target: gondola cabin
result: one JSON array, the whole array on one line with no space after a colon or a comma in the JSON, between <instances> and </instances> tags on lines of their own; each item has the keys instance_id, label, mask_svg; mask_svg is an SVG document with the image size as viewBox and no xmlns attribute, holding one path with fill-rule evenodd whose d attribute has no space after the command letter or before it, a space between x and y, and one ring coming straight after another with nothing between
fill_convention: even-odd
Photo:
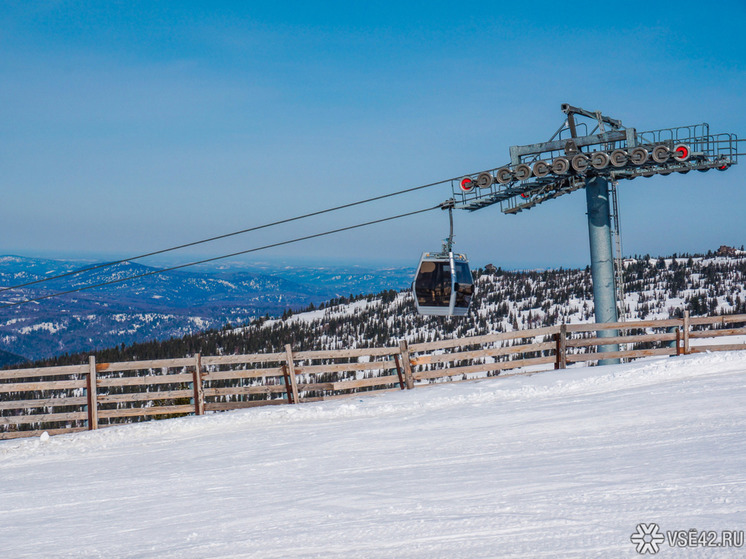
<instances>
[{"instance_id":1,"label":"gondola cabin","mask_svg":"<svg viewBox=\"0 0 746 559\"><path fill-rule=\"evenodd\" d=\"M420 315L462 316L466 315L469 309L474 292L473 280L466 255L451 252L433 253L422 253L413 285L415 303L417 311Z\"/></svg>"}]
</instances>

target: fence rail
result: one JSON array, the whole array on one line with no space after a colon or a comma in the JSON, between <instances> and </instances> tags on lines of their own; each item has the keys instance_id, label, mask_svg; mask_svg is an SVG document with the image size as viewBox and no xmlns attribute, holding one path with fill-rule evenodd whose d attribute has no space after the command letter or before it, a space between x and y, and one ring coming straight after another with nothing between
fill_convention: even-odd
<instances>
[{"instance_id":1,"label":"fence rail","mask_svg":"<svg viewBox=\"0 0 746 559\"><path fill-rule=\"evenodd\" d=\"M98 364L92 355L86 364L56 367L0 370L0 439L75 432L136 421L270 405L293 404L348 397L361 392L410 389L436 382L449 382L497 375L522 374L605 359L679 355L707 351L746 350L746 315L691 317L686 312L681 319L653 320L607 324L566 324L541 328L413 344L403 341L396 347L294 352L289 344L279 353L205 356ZM620 351L600 351L612 344L620 344ZM616 330L614 337L598 337L607 330Z\"/></svg>"}]
</instances>

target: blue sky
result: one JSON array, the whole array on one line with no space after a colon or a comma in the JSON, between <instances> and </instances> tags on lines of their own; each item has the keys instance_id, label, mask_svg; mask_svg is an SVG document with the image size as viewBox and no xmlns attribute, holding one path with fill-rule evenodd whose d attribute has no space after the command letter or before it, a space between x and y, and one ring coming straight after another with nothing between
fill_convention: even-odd
<instances>
[{"instance_id":1,"label":"blue sky","mask_svg":"<svg viewBox=\"0 0 746 559\"><path fill-rule=\"evenodd\" d=\"M746 138L746 41L742 39L746 2L739 0L708 5L693 2L608 4L604 3L392 2L162 2L4 1L0 10L0 161L3 202L0 212L0 254L125 257L508 163L508 146L546 140L562 122L561 103L597 110L643 130L709 122L712 132L734 132ZM693 252L746 243L746 164L725 171L634 180L619 185L624 254ZM476 266L491 262L508 267L584 266L589 260L584 196L580 191L514 217L501 214L497 206L455 216L457 249L468 253ZM447 215L437 212L263 253L254 258L335 263L346 260L415 264L421 251L436 249L447 232ZM217 255L434 205L450 196L449 189L433 190L217 243L172 256L170 262Z\"/></svg>"}]
</instances>

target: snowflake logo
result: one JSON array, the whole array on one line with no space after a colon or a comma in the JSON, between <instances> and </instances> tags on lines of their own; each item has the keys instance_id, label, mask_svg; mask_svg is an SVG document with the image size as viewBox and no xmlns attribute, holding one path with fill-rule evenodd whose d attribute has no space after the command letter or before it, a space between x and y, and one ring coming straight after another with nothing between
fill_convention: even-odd
<instances>
[{"instance_id":1,"label":"snowflake logo","mask_svg":"<svg viewBox=\"0 0 746 559\"><path fill-rule=\"evenodd\" d=\"M645 554L647 553L654 554L658 553L661 544L665 540L664 536L660 533L658 525L654 523L646 524L637 524L636 532L630 536L631 542L636 545L636 551L640 554Z\"/></svg>"}]
</instances>

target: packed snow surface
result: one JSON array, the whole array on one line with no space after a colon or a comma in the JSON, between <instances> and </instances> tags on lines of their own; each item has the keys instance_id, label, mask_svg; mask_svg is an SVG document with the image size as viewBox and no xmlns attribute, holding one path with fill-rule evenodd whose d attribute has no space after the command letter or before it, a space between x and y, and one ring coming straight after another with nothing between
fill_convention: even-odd
<instances>
[{"instance_id":1,"label":"packed snow surface","mask_svg":"<svg viewBox=\"0 0 746 559\"><path fill-rule=\"evenodd\" d=\"M2 557L157 557L180 558L237 557L409 558L548 557L638 557L630 538L639 523L656 523L662 530L746 530L746 352L725 352L642 361L618 366L573 369L506 378L493 378L319 403L255 409L145 423L79 434L0 442L0 546ZM742 557L746 548L673 548L663 542L658 557Z\"/></svg>"}]
</instances>

